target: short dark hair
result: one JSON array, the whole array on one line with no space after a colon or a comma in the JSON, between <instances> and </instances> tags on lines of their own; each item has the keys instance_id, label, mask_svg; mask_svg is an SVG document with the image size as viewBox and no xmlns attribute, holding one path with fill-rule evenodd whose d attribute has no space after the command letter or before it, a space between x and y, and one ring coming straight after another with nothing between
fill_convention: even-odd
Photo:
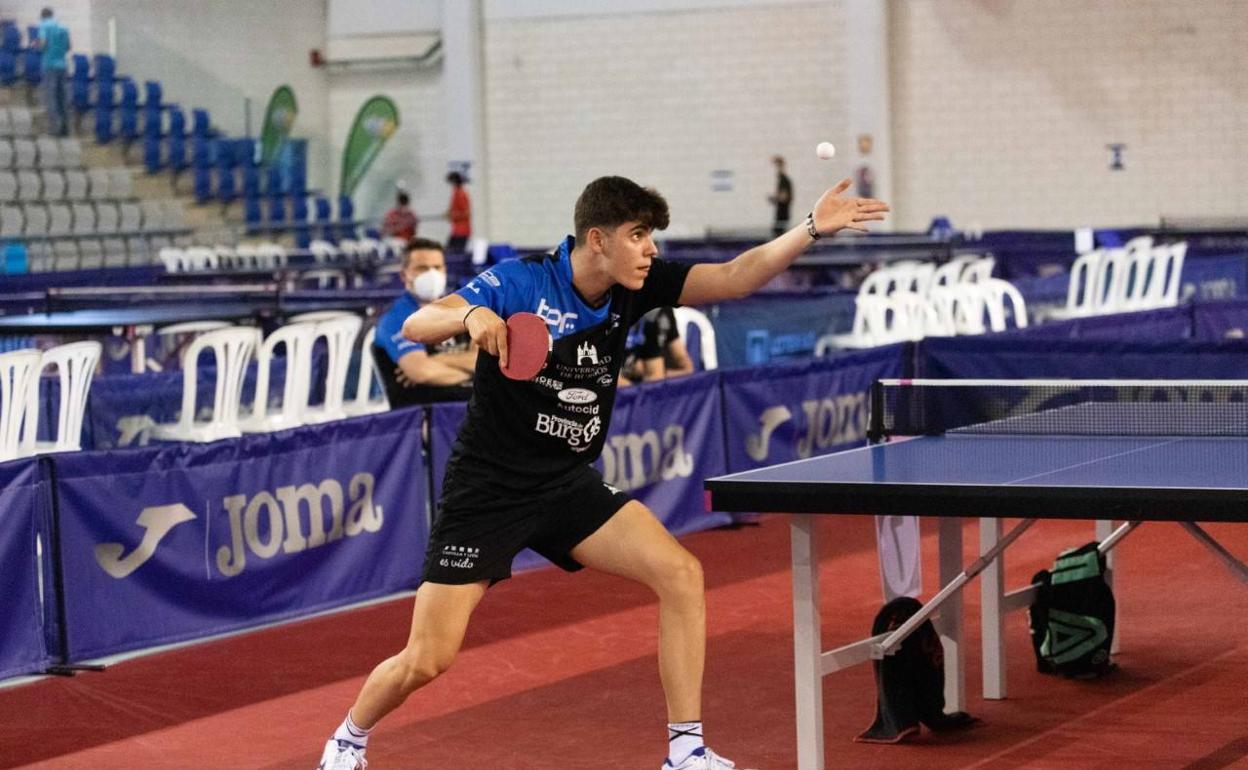
<instances>
[{"instance_id":1,"label":"short dark hair","mask_svg":"<svg viewBox=\"0 0 1248 770\"><path fill-rule=\"evenodd\" d=\"M627 178L616 176L599 177L589 184L580 195L575 205L574 220L577 241L583 240L592 227L613 228L627 222L638 221L644 226L652 230L663 230L668 226L670 219L669 207L664 198L652 188L644 188Z\"/></svg>"},{"instance_id":2,"label":"short dark hair","mask_svg":"<svg viewBox=\"0 0 1248 770\"><path fill-rule=\"evenodd\" d=\"M466 181L463 175L456 171L454 171L447 174L446 179L447 182L455 185L463 185Z\"/></svg>"},{"instance_id":3,"label":"short dark hair","mask_svg":"<svg viewBox=\"0 0 1248 770\"><path fill-rule=\"evenodd\" d=\"M417 237L409 240L407 244L407 254L419 250L431 250L444 251L444 246L440 242L430 239L421 237Z\"/></svg>"},{"instance_id":4,"label":"short dark hair","mask_svg":"<svg viewBox=\"0 0 1248 770\"><path fill-rule=\"evenodd\" d=\"M409 195L405 192L399 192L397 195L397 203L402 206L408 205L410 201Z\"/></svg>"},{"instance_id":5,"label":"short dark hair","mask_svg":"<svg viewBox=\"0 0 1248 770\"><path fill-rule=\"evenodd\" d=\"M53 12L52 8L48 7L44 7L41 11L41 18L45 19L53 17Z\"/></svg>"}]
</instances>

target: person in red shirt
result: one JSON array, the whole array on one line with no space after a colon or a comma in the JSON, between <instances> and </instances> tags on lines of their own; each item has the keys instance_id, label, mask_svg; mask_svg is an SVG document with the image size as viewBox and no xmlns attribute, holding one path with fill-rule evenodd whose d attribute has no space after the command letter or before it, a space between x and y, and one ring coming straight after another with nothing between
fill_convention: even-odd
<instances>
[{"instance_id":1,"label":"person in red shirt","mask_svg":"<svg viewBox=\"0 0 1248 770\"><path fill-rule=\"evenodd\" d=\"M450 224L450 235L447 242L446 251L450 254L457 254L465 251L467 242L471 235L471 205L469 197L464 187L466 180L460 172L451 172L446 177L446 181L452 185L452 192L446 216Z\"/></svg>"},{"instance_id":2,"label":"person in red shirt","mask_svg":"<svg viewBox=\"0 0 1248 770\"><path fill-rule=\"evenodd\" d=\"M410 200L409 195L405 192L401 191L397 193L396 205L386 213L383 220L382 229L385 236L397 238L410 242L416 235L419 223L419 219L409 206Z\"/></svg>"}]
</instances>

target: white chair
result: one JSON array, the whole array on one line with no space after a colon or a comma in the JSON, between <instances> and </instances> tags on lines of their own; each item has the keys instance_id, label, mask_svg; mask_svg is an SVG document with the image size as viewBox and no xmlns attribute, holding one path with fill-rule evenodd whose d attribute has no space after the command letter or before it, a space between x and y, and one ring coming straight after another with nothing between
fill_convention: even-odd
<instances>
[{"instance_id":1,"label":"white chair","mask_svg":"<svg viewBox=\"0 0 1248 770\"><path fill-rule=\"evenodd\" d=\"M140 207L136 203L130 202L123 202L118 205L118 230L121 232L131 234L138 232L141 228L142 218L142 212Z\"/></svg>"},{"instance_id":2,"label":"white chair","mask_svg":"<svg viewBox=\"0 0 1248 770\"><path fill-rule=\"evenodd\" d=\"M33 139L19 137L13 140L14 158L14 166L19 169L24 168L35 168L37 163L37 150L36 145Z\"/></svg>"},{"instance_id":3,"label":"white chair","mask_svg":"<svg viewBox=\"0 0 1248 770\"><path fill-rule=\"evenodd\" d=\"M0 168L11 168L13 164L13 148L11 142L7 139L0 139Z\"/></svg>"},{"instance_id":4,"label":"white chair","mask_svg":"<svg viewBox=\"0 0 1248 770\"><path fill-rule=\"evenodd\" d=\"M1100 263L1104 255L1104 250L1093 250L1082 254L1076 258L1070 268L1066 302L1065 307L1048 312L1049 317L1063 319L1093 315L1097 310L1100 297L1097 282L1100 276Z\"/></svg>"},{"instance_id":5,"label":"white chair","mask_svg":"<svg viewBox=\"0 0 1248 770\"><path fill-rule=\"evenodd\" d=\"M1118 289L1117 305L1119 310L1126 311L1146 309L1149 291L1149 285L1153 278L1154 262L1152 240L1151 236L1140 236L1129 241L1124 247L1126 254L1125 268Z\"/></svg>"},{"instance_id":6,"label":"white chair","mask_svg":"<svg viewBox=\"0 0 1248 770\"><path fill-rule=\"evenodd\" d=\"M63 160L61 156L60 146L55 136L38 136L36 140L39 167L47 169L54 168L59 168L63 166Z\"/></svg>"},{"instance_id":7,"label":"white chair","mask_svg":"<svg viewBox=\"0 0 1248 770\"><path fill-rule=\"evenodd\" d=\"M17 175L18 190L17 194L18 200L26 202L34 202L42 199L42 181L39 171L32 169L18 169Z\"/></svg>"},{"instance_id":8,"label":"white chair","mask_svg":"<svg viewBox=\"0 0 1248 770\"><path fill-rule=\"evenodd\" d=\"M339 241L337 248L340 255L352 263L358 262L365 252L358 241L351 239L343 239Z\"/></svg>"},{"instance_id":9,"label":"white chair","mask_svg":"<svg viewBox=\"0 0 1248 770\"><path fill-rule=\"evenodd\" d=\"M989 327L985 319L986 307L984 292L973 285L964 283L949 289L952 299L952 314L954 330L957 335L977 335L986 333Z\"/></svg>"},{"instance_id":10,"label":"white chair","mask_svg":"<svg viewBox=\"0 0 1248 770\"><path fill-rule=\"evenodd\" d=\"M1177 306L1181 281L1181 274L1188 245L1186 241L1164 246L1156 247L1152 250L1153 258L1153 274L1146 303L1148 307L1162 308Z\"/></svg>"},{"instance_id":11,"label":"white chair","mask_svg":"<svg viewBox=\"0 0 1248 770\"><path fill-rule=\"evenodd\" d=\"M25 231L27 235L44 235L48 233L49 219L47 208L41 204L27 204L23 207L25 218Z\"/></svg>"},{"instance_id":12,"label":"white chair","mask_svg":"<svg viewBox=\"0 0 1248 770\"><path fill-rule=\"evenodd\" d=\"M257 247L257 262L258 266L271 269L287 265L287 254L286 249L277 244L271 243L264 243Z\"/></svg>"},{"instance_id":13,"label":"white chair","mask_svg":"<svg viewBox=\"0 0 1248 770\"><path fill-rule=\"evenodd\" d=\"M17 107L10 107L9 112L10 125L13 135L17 137L32 137L35 135L33 114L31 110L27 108Z\"/></svg>"},{"instance_id":14,"label":"white chair","mask_svg":"<svg viewBox=\"0 0 1248 770\"><path fill-rule=\"evenodd\" d=\"M104 234L117 232L120 218L117 205L111 202L96 202L96 232Z\"/></svg>"},{"instance_id":15,"label":"white chair","mask_svg":"<svg viewBox=\"0 0 1248 770\"><path fill-rule=\"evenodd\" d=\"M335 261L338 255L338 249L330 242L318 239L310 242L308 247L314 259L318 263L327 263Z\"/></svg>"},{"instance_id":16,"label":"white chair","mask_svg":"<svg viewBox=\"0 0 1248 770\"><path fill-rule=\"evenodd\" d=\"M292 323L281 327L270 334L260 346L257 356L257 372L255 393L250 415L239 420L239 427L243 432L252 433L271 432L304 425L304 414L308 406L311 372L311 350L316 334L315 323ZM276 411L269 410L270 390L270 371L274 351L279 344L285 349L285 375L281 407Z\"/></svg>"},{"instance_id":17,"label":"white chair","mask_svg":"<svg viewBox=\"0 0 1248 770\"><path fill-rule=\"evenodd\" d=\"M360 255L366 258L375 259L379 260L384 258L383 250L384 246L379 240L367 237L356 239L356 242Z\"/></svg>"},{"instance_id":18,"label":"white chair","mask_svg":"<svg viewBox=\"0 0 1248 770\"><path fill-rule=\"evenodd\" d=\"M90 168L87 172L89 183L89 197L94 200L108 200L118 196L113 195L111 188L111 178L108 169L104 168Z\"/></svg>"},{"instance_id":19,"label":"white chair","mask_svg":"<svg viewBox=\"0 0 1248 770\"><path fill-rule=\"evenodd\" d=\"M113 198L120 199L133 197L133 192L131 172L127 167L120 166L107 169L109 176L109 189ZM167 198L164 204L168 211L171 203L176 205L180 208L182 202Z\"/></svg>"},{"instance_id":20,"label":"white chair","mask_svg":"<svg viewBox=\"0 0 1248 770\"><path fill-rule=\"evenodd\" d=\"M688 307L674 307L673 312L680 335L685 339L687 345L688 331L691 326L696 327L699 332L700 357L703 370L712 370L718 368L718 362L714 328L709 318L701 311Z\"/></svg>"},{"instance_id":21,"label":"white chair","mask_svg":"<svg viewBox=\"0 0 1248 770\"><path fill-rule=\"evenodd\" d=\"M185 250L175 247L164 247L159 250L158 255L159 260L164 264L167 272L172 273L183 272L189 269L189 264Z\"/></svg>"},{"instance_id":22,"label":"white chair","mask_svg":"<svg viewBox=\"0 0 1248 770\"><path fill-rule=\"evenodd\" d=\"M406 256L407 250L407 242L403 239L395 237L387 237L383 239L384 244L389 247L390 258L401 260Z\"/></svg>"},{"instance_id":23,"label":"white chair","mask_svg":"<svg viewBox=\"0 0 1248 770\"><path fill-rule=\"evenodd\" d=\"M218 255L212 248L192 246L185 250L186 257L190 270L200 270L217 269L220 264Z\"/></svg>"},{"instance_id":24,"label":"white chair","mask_svg":"<svg viewBox=\"0 0 1248 770\"><path fill-rule=\"evenodd\" d=\"M53 347L43 353L41 367L55 366L59 382L59 402L57 427L54 440L45 442L35 441L35 451L41 453L81 450L81 432L87 398L92 380L102 352L102 344L95 341L84 341Z\"/></svg>"},{"instance_id":25,"label":"white chair","mask_svg":"<svg viewBox=\"0 0 1248 770\"><path fill-rule=\"evenodd\" d=\"M90 203L81 202L71 203L74 220L73 232L77 235L91 235L95 233L96 226L95 209Z\"/></svg>"},{"instance_id":26,"label":"white chair","mask_svg":"<svg viewBox=\"0 0 1248 770\"><path fill-rule=\"evenodd\" d=\"M154 425L152 436L159 439L180 441L203 442L239 437L238 415L242 386L247 366L257 345L259 333L254 328L233 327L208 332L194 340L182 356L183 384L182 410L178 423ZM212 350L215 360L216 376L211 419L196 420L198 358L205 349Z\"/></svg>"},{"instance_id":27,"label":"white chair","mask_svg":"<svg viewBox=\"0 0 1248 770\"><path fill-rule=\"evenodd\" d=\"M966 283L983 283L992 278L992 274L995 266L995 259L990 256L985 256L973 259L965 268L961 277L961 282Z\"/></svg>"},{"instance_id":28,"label":"white chair","mask_svg":"<svg viewBox=\"0 0 1248 770\"><path fill-rule=\"evenodd\" d=\"M292 315L287 318L287 323L312 323L348 317L355 317L355 314L349 311L341 310L323 310L321 311L313 311Z\"/></svg>"},{"instance_id":29,"label":"white chair","mask_svg":"<svg viewBox=\"0 0 1248 770\"><path fill-rule=\"evenodd\" d=\"M344 390L352 351L361 326L361 318L351 315L317 322L315 326L315 338L325 337L328 346L327 366L323 404L317 407L308 407L305 411L305 423L320 423L345 418L347 414L343 407Z\"/></svg>"},{"instance_id":30,"label":"white chair","mask_svg":"<svg viewBox=\"0 0 1248 770\"><path fill-rule=\"evenodd\" d=\"M233 324L225 321L215 320L203 320L177 323L161 327L155 331L154 336L160 344L161 352L157 354L165 360L172 351L167 350L171 344L175 346L182 343L176 339L172 343L168 341L181 335L195 335L226 328L230 328ZM145 362L146 371L158 372L163 370L161 363L155 359L148 357Z\"/></svg>"},{"instance_id":31,"label":"white chair","mask_svg":"<svg viewBox=\"0 0 1248 770\"><path fill-rule=\"evenodd\" d=\"M230 269L238 266L238 256L235 248L224 244L215 244L212 248L216 256L221 267L225 269Z\"/></svg>"},{"instance_id":32,"label":"white chair","mask_svg":"<svg viewBox=\"0 0 1248 770\"><path fill-rule=\"evenodd\" d=\"M7 202L14 202L18 200L19 194L19 190L18 177L16 172L8 170L0 171L0 201Z\"/></svg>"},{"instance_id":33,"label":"white chair","mask_svg":"<svg viewBox=\"0 0 1248 770\"><path fill-rule=\"evenodd\" d=\"M38 383L42 353L37 350L19 350L0 354L0 462L30 455L34 452L38 418Z\"/></svg>"},{"instance_id":34,"label":"white chair","mask_svg":"<svg viewBox=\"0 0 1248 770\"><path fill-rule=\"evenodd\" d=\"M1008 329L1007 318L1012 319L1015 328L1026 328L1028 324L1027 312L1024 298L1017 288L1007 281L1002 279L992 278L974 287L980 292L984 299L985 310L988 316L990 329L996 333ZM1010 301L1007 313L1006 300Z\"/></svg>"},{"instance_id":35,"label":"white chair","mask_svg":"<svg viewBox=\"0 0 1248 770\"><path fill-rule=\"evenodd\" d=\"M354 399L345 405L345 411L350 416L357 416L385 412L390 410L390 405L381 381L381 375L372 352L376 331L375 325L365 335L360 347L359 368ZM375 383L380 394L378 399L369 398Z\"/></svg>"},{"instance_id":36,"label":"white chair","mask_svg":"<svg viewBox=\"0 0 1248 770\"><path fill-rule=\"evenodd\" d=\"M485 265L488 259L489 240L485 238L472 238L468 245L468 250L471 255L471 264L475 266Z\"/></svg>"},{"instance_id":37,"label":"white chair","mask_svg":"<svg viewBox=\"0 0 1248 770\"><path fill-rule=\"evenodd\" d=\"M1126 285L1130 271L1131 257L1125 248L1107 248L1103 252L1099 265L1095 282L1096 294L1094 305L1094 314L1111 314L1123 311L1123 299L1126 293Z\"/></svg>"},{"instance_id":38,"label":"white chair","mask_svg":"<svg viewBox=\"0 0 1248 770\"><path fill-rule=\"evenodd\" d=\"M47 233L52 236L66 236L71 234L73 222L71 209L69 205L62 203L50 203L48 207L49 224Z\"/></svg>"}]
</instances>

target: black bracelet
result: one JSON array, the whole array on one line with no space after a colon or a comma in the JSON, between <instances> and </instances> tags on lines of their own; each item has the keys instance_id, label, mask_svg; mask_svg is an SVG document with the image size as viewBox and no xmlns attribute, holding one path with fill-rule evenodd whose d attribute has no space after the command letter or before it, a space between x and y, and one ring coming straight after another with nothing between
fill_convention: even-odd
<instances>
[{"instance_id":1,"label":"black bracelet","mask_svg":"<svg viewBox=\"0 0 1248 770\"><path fill-rule=\"evenodd\" d=\"M813 217L813 211L808 214L805 220L805 225L808 233L813 240L818 241L822 236L816 229Z\"/></svg>"},{"instance_id":2,"label":"black bracelet","mask_svg":"<svg viewBox=\"0 0 1248 770\"><path fill-rule=\"evenodd\" d=\"M461 322L467 331L467 321L472 312L485 306L472 306L465 314Z\"/></svg>"}]
</instances>

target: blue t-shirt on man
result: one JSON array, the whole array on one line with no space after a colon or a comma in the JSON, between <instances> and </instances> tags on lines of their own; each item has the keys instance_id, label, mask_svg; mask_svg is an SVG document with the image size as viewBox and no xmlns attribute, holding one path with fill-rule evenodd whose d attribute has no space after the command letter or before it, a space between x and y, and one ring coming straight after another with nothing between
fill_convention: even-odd
<instances>
[{"instance_id":1,"label":"blue t-shirt on man","mask_svg":"<svg viewBox=\"0 0 1248 770\"><path fill-rule=\"evenodd\" d=\"M41 21L38 28L38 36L43 45L41 62L43 70L67 70L67 54L71 47L69 31L52 17Z\"/></svg>"}]
</instances>

